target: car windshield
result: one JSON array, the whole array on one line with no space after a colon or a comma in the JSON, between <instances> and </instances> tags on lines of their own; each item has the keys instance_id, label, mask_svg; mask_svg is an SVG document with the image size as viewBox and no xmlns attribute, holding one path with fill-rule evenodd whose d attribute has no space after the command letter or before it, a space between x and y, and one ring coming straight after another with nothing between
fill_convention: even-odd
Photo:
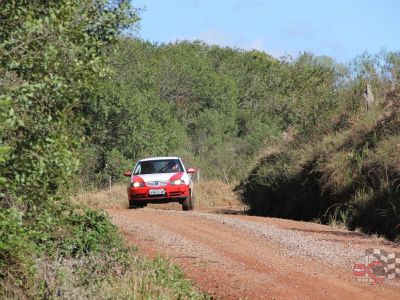
<instances>
[{"instance_id":1,"label":"car windshield","mask_svg":"<svg viewBox=\"0 0 400 300\"><path fill-rule=\"evenodd\" d=\"M177 159L167 159L165 160L156 160L142 161L138 163L134 171L134 175L147 174L166 173L170 173L183 172L183 168L179 160Z\"/></svg>"}]
</instances>

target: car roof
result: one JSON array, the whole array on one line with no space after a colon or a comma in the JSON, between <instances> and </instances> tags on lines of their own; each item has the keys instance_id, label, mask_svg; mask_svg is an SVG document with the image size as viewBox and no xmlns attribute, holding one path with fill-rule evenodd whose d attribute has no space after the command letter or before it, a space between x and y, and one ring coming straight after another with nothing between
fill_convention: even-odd
<instances>
[{"instance_id":1,"label":"car roof","mask_svg":"<svg viewBox=\"0 0 400 300\"><path fill-rule=\"evenodd\" d=\"M145 161L158 160L162 160L177 159L181 159L178 157L149 157L151 158L147 158L139 160L139 162Z\"/></svg>"}]
</instances>

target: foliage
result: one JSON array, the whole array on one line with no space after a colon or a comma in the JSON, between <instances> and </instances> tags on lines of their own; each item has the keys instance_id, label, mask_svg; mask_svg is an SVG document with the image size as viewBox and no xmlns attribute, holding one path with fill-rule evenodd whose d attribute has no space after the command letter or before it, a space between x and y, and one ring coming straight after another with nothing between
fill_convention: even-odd
<instances>
[{"instance_id":1,"label":"foliage","mask_svg":"<svg viewBox=\"0 0 400 300\"><path fill-rule=\"evenodd\" d=\"M151 146L160 153L169 145L161 140L155 146L149 141L143 144L137 138L140 132L144 138L150 134L142 129L132 132L133 124L122 125L126 118L141 118L141 125L151 128L151 121L157 121L156 133L164 126L174 126L175 120L166 114L157 114L161 110L168 110L168 106L149 94L147 100L153 104L152 115L142 115L145 105L140 97L132 107L129 92L114 102L116 93L105 79L110 72L106 56L115 50L111 47L122 30L137 21L136 12L126 0L115 1L97 0L89 1L70 0L66 1L3 1L0 16L0 205L0 298L94 298L104 297L98 287L118 288L129 297L205 298L196 292L177 269L161 260L147 261L140 259L123 246L121 238L105 213L70 204L66 199L69 185L73 185L78 167L78 158L84 158L79 173L84 176L95 176L100 180L111 175L114 182L118 180L123 169L129 166L128 158ZM120 140L114 144L107 133L99 137L92 133L109 131L114 137L132 133L133 147ZM90 124L97 116L107 121L102 128L99 123ZM85 137L93 143L82 147L81 144ZM171 135L170 144L175 144L179 136ZM91 109L99 104L102 110ZM123 115L130 106L129 115Z\"/></svg>"},{"instance_id":2,"label":"foliage","mask_svg":"<svg viewBox=\"0 0 400 300\"><path fill-rule=\"evenodd\" d=\"M0 190L9 200L28 207L41 206L56 196L59 187L68 183L68 178L77 168L78 162L74 154L80 138L70 134L80 119L79 110L82 104L90 100L95 82L106 70L101 54L104 46L110 43L123 28L136 21L134 10L130 9L128 1L115 1L112 5L102 0L84 1L51 1L47 3L39 1L3 1L0 13L0 74L2 79L0 83L0 100L10 105L4 121L4 109L2 109L2 129L0 135L0 141L3 153L6 146L9 150L7 158L1 162L1 177L6 179L5 186Z\"/></svg>"},{"instance_id":3,"label":"foliage","mask_svg":"<svg viewBox=\"0 0 400 300\"><path fill-rule=\"evenodd\" d=\"M139 257L135 251L124 246L115 226L104 212L84 208L65 203L43 211L33 219L24 222L20 213L15 209L10 209L0 213L0 257L3 264L0 282L0 298L69 298L106 299L111 294L117 295L122 298L147 298L158 297L171 299L182 298L206 299L206 295L197 292L189 281L184 278L182 272L175 266L160 258L149 260ZM110 291L105 295L104 290Z\"/></svg>"},{"instance_id":4,"label":"foliage","mask_svg":"<svg viewBox=\"0 0 400 300\"><path fill-rule=\"evenodd\" d=\"M55 253L64 247L72 246L65 254L96 252L98 245L104 245L116 233L108 230L110 225L108 220L95 219L95 212L87 212L82 216L74 212L67 216L55 212L56 200L62 197L61 192L70 182L70 178L78 168L77 149L82 137L75 134L81 122L82 107L93 98L95 83L108 72L103 55L104 47L113 43L121 31L137 21L136 12L126 0L108 2L104 0L83 1L79 0L57 1L10 1L2 1L0 13L0 183L1 228L0 263L2 277L1 284L8 283L22 297L30 294L29 285L35 281L34 260L52 249ZM101 224L108 224L94 229L93 234L86 236L83 231L93 232L85 224ZM67 244L63 239L64 232L69 239Z\"/></svg>"},{"instance_id":5,"label":"foliage","mask_svg":"<svg viewBox=\"0 0 400 300\"><path fill-rule=\"evenodd\" d=\"M111 223L109 219L104 212L77 207L67 203L61 203L37 214L27 221L24 225L29 228L31 236L30 238L37 246L38 252L47 256L51 256L55 253L63 257L71 257L75 258L90 254L103 253L109 253L122 251L122 243L117 233L117 229Z\"/></svg>"},{"instance_id":6,"label":"foliage","mask_svg":"<svg viewBox=\"0 0 400 300\"><path fill-rule=\"evenodd\" d=\"M77 259L66 259L59 261L48 259L40 261L40 272L42 277L47 279L41 294L42 298L63 299L110 299L110 297L120 299L210 299L207 295L197 291L176 266L161 258L147 259L142 257L133 249L129 249L125 256L126 262L112 261L112 257L105 255L90 256Z\"/></svg>"},{"instance_id":7,"label":"foliage","mask_svg":"<svg viewBox=\"0 0 400 300\"><path fill-rule=\"evenodd\" d=\"M35 272L34 261L34 255L36 248L35 244L30 241L30 232L23 226L22 215L18 210L14 208L0 210L0 267L1 271L0 278L0 288L5 280L13 281L13 284L17 287L23 289L28 289L30 284L32 284L31 278Z\"/></svg>"}]
</instances>

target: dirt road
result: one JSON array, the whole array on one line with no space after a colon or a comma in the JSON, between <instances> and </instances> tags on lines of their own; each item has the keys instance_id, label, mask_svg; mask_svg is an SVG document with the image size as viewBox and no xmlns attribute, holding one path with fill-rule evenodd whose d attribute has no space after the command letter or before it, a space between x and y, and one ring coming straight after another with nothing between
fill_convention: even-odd
<instances>
[{"instance_id":1,"label":"dirt road","mask_svg":"<svg viewBox=\"0 0 400 300\"><path fill-rule=\"evenodd\" d=\"M201 290L207 291L212 297L226 299L400 299L400 280L388 280L384 283L373 285L357 281L353 274L353 265L364 253L366 248L376 248L383 249L391 253L400 251L398 246L382 239L369 237L361 234L317 224L278 219L247 216L223 209L186 212L151 208L134 210L122 209L108 209L113 221L119 227L127 242L138 246L142 253L151 257L160 255L168 258L182 267L187 277L193 280Z\"/></svg>"}]
</instances>

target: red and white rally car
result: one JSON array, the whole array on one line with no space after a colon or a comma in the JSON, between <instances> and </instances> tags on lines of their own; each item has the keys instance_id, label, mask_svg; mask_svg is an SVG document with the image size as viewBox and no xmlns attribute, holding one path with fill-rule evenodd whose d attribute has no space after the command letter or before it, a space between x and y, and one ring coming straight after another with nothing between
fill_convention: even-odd
<instances>
[{"instance_id":1,"label":"red and white rally car","mask_svg":"<svg viewBox=\"0 0 400 300\"><path fill-rule=\"evenodd\" d=\"M182 206L182 210L192 210L194 206L193 184L191 175L197 171L192 168L186 169L182 161L179 157L153 157L140 160L136 164L133 171L126 171L124 175L130 177L130 181L128 185L127 191L130 208L142 207L150 203L158 203L179 202Z\"/></svg>"}]
</instances>

